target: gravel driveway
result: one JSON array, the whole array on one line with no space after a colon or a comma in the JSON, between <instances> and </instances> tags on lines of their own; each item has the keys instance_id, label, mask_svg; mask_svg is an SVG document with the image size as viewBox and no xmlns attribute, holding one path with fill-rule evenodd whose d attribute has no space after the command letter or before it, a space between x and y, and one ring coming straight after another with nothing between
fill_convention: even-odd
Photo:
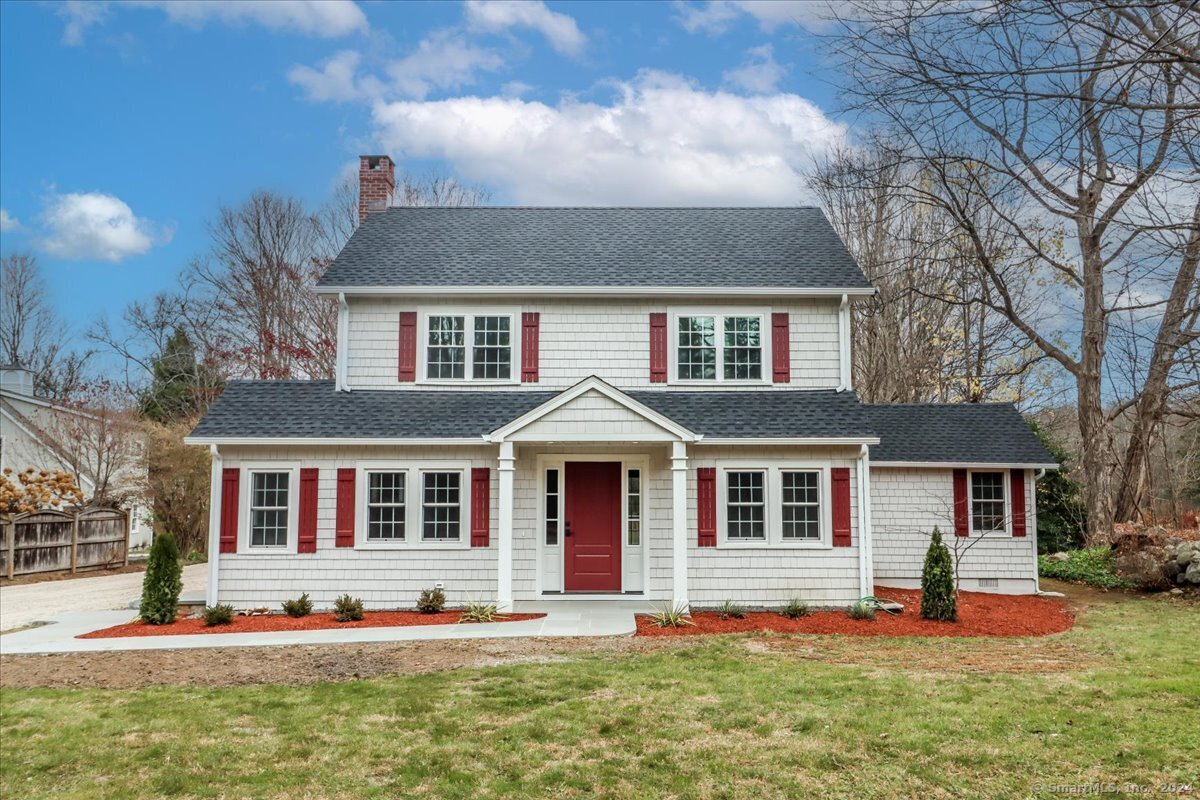
<instances>
[{"instance_id":1,"label":"gravel driveway","mask_svg":"<svg viewBox=\"0 0 1200 800\"><path fill-rule=\"evenodd\" d=\"M140 596L144 571L112 575L58 580L0 587L0 632L43 620L48 620L65 612L110 610L127 608L130 601ZM206 563L187 566L183 568L183 595L204 595L207 585L208 567Z\"/></svg>"}]
</instances>

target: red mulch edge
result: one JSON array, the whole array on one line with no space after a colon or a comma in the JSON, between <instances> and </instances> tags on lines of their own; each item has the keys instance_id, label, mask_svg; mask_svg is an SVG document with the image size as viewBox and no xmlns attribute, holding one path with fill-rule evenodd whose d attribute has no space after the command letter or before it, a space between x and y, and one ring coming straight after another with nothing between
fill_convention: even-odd
<instances>
[{"instance_id":1,"label":"red mulch edge","mask_svg":"<svg viewBox=\"0 0 1200 800\"><path fill-rule=\"evenodd\" d=\"M920 591L877 587L875 597L894 600L905 605L903 613L893 615L879 610L874 620L852 620L843 610L814 612L809 616L792 620L773 612L748 612L743 619L721 619L715 611L701 611L691 614L695 626L657 627L649 616L637 616L637 636L681 636L764 631L782 633L909 637L1007 637L1039 636L1066 631L1074 625L1074 618L1063 599L1032 596L1015 596L961 591L958 604L958 621L953 623L927 620L920 617Z\"/></svg>"},{"instance_id":2,"label":"red mulch edge","mask_svg":"<svg viewBox=\"0 0 1200 800\"><path fill-rule=\"evenodd\" d=\"M295 618L280 614L249 616L236 616L229 625L205 626L203 619L195 618L180 619L167 625L150 625L140 621L136 621L80 635L75 638L88 639L228 633L267 632L309 630L452 624L460 623L461 613L454 611L428 614L412 611L368 611L360 621L338 622L331 613L316 613L303 617ZM505 614L497 622L521 621L543 617L545 614Z\"/></svg>"}]
</instances>

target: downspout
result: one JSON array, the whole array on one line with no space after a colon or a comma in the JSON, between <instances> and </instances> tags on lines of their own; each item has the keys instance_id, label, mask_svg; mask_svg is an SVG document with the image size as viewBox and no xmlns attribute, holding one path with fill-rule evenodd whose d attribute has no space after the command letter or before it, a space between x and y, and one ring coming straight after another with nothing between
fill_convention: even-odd
<instances>
[{"instance_id":1,"label":"downspout","mask_svg":"<svg viewBox=\"0 0 1200 800\"><path fill-rule=\"evenodd\" d=\"M841 381L837 389L838 393L852 388L852 381L850 359L850 316L849 295L844 293L841 298L839 310L839 369Z\"/></svg>"},{"instance_id":2,"label":"downspout","mask_svg":"<svg viewBox=\"0 0 1200 800\"><path fill-rule=\"evenodd\" d=\"M873 594L873 568L870 556L869 480L867 474L869 467L867 445L861 445L858 461L857 499L858 505L859 545L858 549L859 569L859 597L865 597Z\"/></svg>"},{"instance_id":3,"label":"downspout","mask_svg":"<svg viewBox=\"0 0 1200 800\"><path fill-rule=\"evenodd\" d=\"M1043 468L1035 471L1033 481L1032 514L1030 515L1032 532L1034 565L1035 594L1041 594L1040 581L1040 571L1038 568L1037 513L1037 505L1036 494L1038 481L1045 475L1046 470Z\"/></svg>"},{"instance_id":4,"label":"downspout","mask_svg":"<svg viewBox=\"0 0 1200 800\"><path fill-rule=\"evenodd\" d=\"M206 600L206 605L213 606L218 602L219 540L220 531L222 470L223 460L216 445L210 445L211 470L210 483L210 502L208 552L209 577Z\"/></svg>"},{"instance_id":5,"label":"downspout","mask_svg":"<svg viewBox=\"0 0 1200 800\"><path fill-rule=\"evenodd\" d=\"M347 365L348 329L348 321L349 311L344 292L338 292L338 311L335 365L335 390L340 391L349 391L346 378Z\"/></svg>"}]
</instances>

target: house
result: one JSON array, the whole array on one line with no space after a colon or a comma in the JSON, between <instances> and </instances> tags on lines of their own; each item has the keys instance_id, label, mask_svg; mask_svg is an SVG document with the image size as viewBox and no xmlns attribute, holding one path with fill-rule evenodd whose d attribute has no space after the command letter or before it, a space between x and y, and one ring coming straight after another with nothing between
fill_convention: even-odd
<instances>
[{"instance_id":1,"label":"house","mask_svg":"<svg viewBox=\"0 0 1200 800\"><path fill-rule=\"evenodd\" d=\"M18 364L0 365L0 471L11 468L15 474L30 467L70 473L88 500L95 495L98 483L108 483L111 491L124 499L130 516L130 550L148 549L152 538L152 530L147 518L148 512L142 499L146 478L144 466L137 454L143 444L139 441L118 445L109 442L105 423L93 410L35 395L33 372Z\"/></svg>"},{"instance_id":2,"label":"house","mask_svg":"<svg viewBox=\"0 0 1200 800\"><path fill-rule=\"evenodd\" d=\"M1037 591L1034 488L1039 471L1057 466L1011 405L870 405L859 402L851 384L850 304L872 296L872 287L820 211L812 208L384 208L394 179L391 159L373 155L360 160L360 225L317 287L339 304L335 380L232 382L186 441L212 448L210 602L268 606L307 591L320 606L347 592L376 608L411 606L422 587L443 586L451 603L492 599L505 609L560 598L632 598L704 607L730 599L753 606L775 606L797 597L815 606L848 605L880 584L916 586L933 526L974 543L962 567L963 588L1025 594Z\"/></svg>"}]
</instances>

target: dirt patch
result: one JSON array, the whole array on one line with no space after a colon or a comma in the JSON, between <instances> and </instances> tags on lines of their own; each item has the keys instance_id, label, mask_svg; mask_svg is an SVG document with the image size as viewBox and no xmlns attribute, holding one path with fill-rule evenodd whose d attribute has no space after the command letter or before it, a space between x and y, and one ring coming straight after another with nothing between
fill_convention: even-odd
<instances>
[{"instance_id":1,"label":"dirt patch","mask_svg":"<svg viewBox=\"0 0 1200 800\"><path fill-rule=\"evenodd\" d=\"M117 567L81 570L73 574L67 571L39 573L17 576L10 580L6 577L0 578L0 586L4 587L87 578L91 578L133 573L144 572L146 568L146 561L141 561Z\"/></svg>"},{"instance_id":2,"label":"dirt patch","mask_svg":"<svg viewBox=\"0 0 1200 800\"><path fill-rule=\"evenodd\" d=\"M904 613L892 614L880 611L874 620L853 620L843 611L824 611L791 620L773 612L748 612L743 619L723 618L716 612L697 612L692 615L692 624L676 628L658 627L649 616L638 616L637 636L662 637L731 633L760 632L907 637L920 636L943 637L1010 637L1039 636L1065 631L1073 625L1074 617L1066 603L1059 599L1033 596L1014 596L961 591L958 603L958 622L927 621L919 616L921 591L877 587L876 596L895 600L905 605Z\"/></svg>"},{"instance_id":3,"label":"dirt patch","mask_svg":"<svg viewBox=\"0 0 1200 800\"><path fill-rule=\"evenodd\" d=\"M0 688L138 688L157 685L221 687L270 684L301 685L512 664L549 662L589 654L652 652L690 646L687 640L617 638L541 639L536 638L420 641L395 643L130 651L0 656Z\"/></svg>"},{"instance_id":4,"label":"dirt patch","mask_svg":"<svg viewBox=\"0 0 1200 800\"><path fill-rule=\"evenodd\" d=\"M426 625L455 624L462 622L460 612L442 612L434 615L411 611L374 611L365 613L362 620L340 622L330 613L316 613L297 618L279 614L267 614L251 616L236 616L229 624L208 626L199 618L187 618L165 625L152 625L136 621L80 635L75 638L89 639L229 633L271 632L355 628L422 626ZM493 622L513 622L541 618L545 614L506 614Z\"/></svg>"}]
</instances>

